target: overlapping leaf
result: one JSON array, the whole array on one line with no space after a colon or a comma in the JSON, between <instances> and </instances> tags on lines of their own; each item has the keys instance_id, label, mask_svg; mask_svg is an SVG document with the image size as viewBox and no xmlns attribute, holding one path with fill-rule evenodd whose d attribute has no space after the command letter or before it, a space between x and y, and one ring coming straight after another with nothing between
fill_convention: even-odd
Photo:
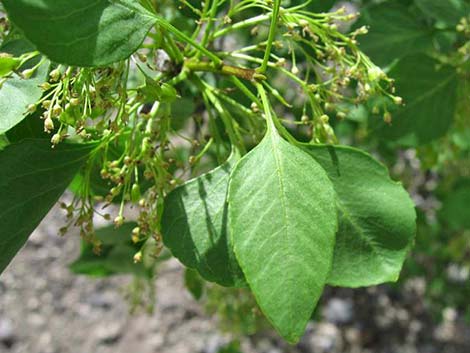
<instances>
[{"instance_id":1,"label":"overlapping leaf","mask_svg":"<svg viewBox=\"0 0 470 353\"><path fill-rule=\"evenodd\" d=\"M138 48L155 22L154 18L142 7L136 1L126 0L4 0L3 4L8 13L9 17L24 33L26 37L53 61L70 65L83 66L101 66L127 58Z\"/></svg>"},{"instance_id":2,"label":"overlapping leaf","mask_svg":"<svg viewBox=\"0 0 470 353\"><path fill-rule=\"evenodd\" d=\"M213 281L225 286L245 286L244 278L233 253L227 231L227 205L226 201L229 176L236 159L233 155L230 160L214 170L188 182L172 191L165 200L164 212L162 216L162 232L164 243L182 263L191 268L197 269L206 280Z\"/></svg>"},{"instance_id":3,"label":"overlapping leaf","mask_svg":"<svg viewBox=\"0 0 470 353\"><path fill-rule=\"evenodd\" d=\"M49 62L44 62L36 71L31 78L25 79L16 74L12 74L0 87L0 134L6 132L24 119L27 114L27 109L29 105L37 102L43 94L43 90L38 86L47 80L49 69ZM26 41L19 39L5 43L0 49L1 52L11 53L18 56L28 51L35 50ZM27 65L21 69L26 69L31 67L31 65ZM32 62L37 63L37 61Z\"/></svg>"},{"instance_id":4,"label":"overlapping leaf","mask_svg":"<svg viewBox=\"0 0 470 353\"><path fill-rule=\"evenodd\" d=\"M414 242L416 217L413 203L408 194L400 184L391 180L386 168L366 153L356 149L347 147L310 145L304 147L326 171L332 181L337 197L337 205L339 220L339 229L337 235L332 269L327 283L338 286L351 287L368 286L390 281L396 281L408 252Z\"/></svg>"},{"instance_id":5,"label":"overlapping leaf","mask_svg":"<svg viewBox=\"0 0 470 353\"><path fill-rule=\"evenodd\" d=\"M26 139L19 143L10 145L0 152L0 163L2 170L0 176L0 272L4 270L10 261L24 244L29 236L62 194L78 170L88 157L90 151L94 148L93 144L80 145L76 144L61 144L52 150L49 140L42 140Z\"/></svg>"}]
</instances>

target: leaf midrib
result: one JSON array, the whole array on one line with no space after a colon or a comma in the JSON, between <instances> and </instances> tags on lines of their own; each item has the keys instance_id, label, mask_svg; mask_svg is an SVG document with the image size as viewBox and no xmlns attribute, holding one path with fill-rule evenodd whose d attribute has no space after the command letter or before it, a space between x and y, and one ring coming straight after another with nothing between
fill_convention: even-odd
<instances>
[{"instance_id":1,"label":"leaf midrib","mask_svg":"<svg viewBox=\"0 0 470 353\"><path fill-rule=\"evenodd\" d=\"M275 135L275 132L271 132L271 147L275 162L276 166L276 172L278 177L279 187L281 192L280 195L282 211L283 215L284 223L283 227L287 237L289 236L288 227L287 203L284 183L282 179L282 175L283 175L280 157L276 148L276 138L279 139L280 137Z\"/></svg>"}]
</instances>

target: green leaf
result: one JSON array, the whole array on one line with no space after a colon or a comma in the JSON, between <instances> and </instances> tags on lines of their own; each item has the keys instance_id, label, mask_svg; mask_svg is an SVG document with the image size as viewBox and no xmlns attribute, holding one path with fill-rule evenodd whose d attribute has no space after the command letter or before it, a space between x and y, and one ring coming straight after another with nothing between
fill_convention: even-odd
<instances>
[{"instance_id":1,"label":"green leaf","mask_svg":"<svg viewBox=\"0 0 470 353\"><path fill-rule=\"evenodd\" d=\"M444 200L441 210L439 211L439 215L449 226L453 230L470 229L469 204L470 206L470 179L459 183L455 189L450 192Z\"/></svg>"},{"instance_id":2,"label":"green leaf","mask_svg":"<svg viewBox=\"0 0 470 353\"><path fill-rule=\"evenodd\" d=\"M405 106L392 113L393 119L390 127L382 121L375 119L382 136L395 141L404 146L415 146L427 143L446 134L452 123L455 113L458 81L455 69L449 66L442 66L438 61L421 54L402 59L389 73L389 77L395 78L397 94L403 97Z\"/></svg>"},{"instance_id":3,"label":"green leaf","mask_svg":"<svg viewBox=\"0 0 470 353\"><path fill-rule=\"evenodd\" d=\"M44 131L44 123L41 117L43 110L39 110L34 113L26 116L22 121L6 132L6 135L10 143L14 143L19 142L24 139L31 138L40 138L50 140L51 135Z\"/></svg>"},{"instance_id":4,"label":"green leaf","mask_svg":"<svg viewBox=\"0 0 470 353\"><path fill-rule=\"evenodd\" d=\"M4 0L3 4L10 18L24 33L27 38L36 45L38 49L55 62L78 66L103 66L127 58L140 46L148 32L155 22L153 17L135 1L127 0Z\"/></svg>"},{"instance_id":5,"label":"green leaf","mask_svg":"<svg viewBox=\"0 0 470 353\"><path fill-rule=\"evenodd\" d=\"M30 79L25 79L16 74L12 74L0 87L0 134L9 130L24 119L27 115L27 107L31 104L35 104L41 97L44 91L38 86L47 80L49 69L49 62L44 62L35 72ZM19 51L23 54L34 49L23 39L17 39L9 42L2 46L1 50L8 53L21 54L17 52ZM32 62L27 64L22 69L30 68L32 64L37 62L32 60Z\"/></svg>"},{"instance_id":6,"label":"green leaf","mask_svg":"<svg viewBox=\"0 0 470 353\"><path fill-rule=\"evenodd\" d=\"M0 163L2 170L0 174L0 273L4 269L26 241L29 236L62 194L78 170L88 157L95 144L80 145L63 143L52 149L49 141L28 139L16 144L10 145L0 152Z\"/></svg>"},{"instance_id":7,"label":"green leaf","mask_svg":"<svg viewBox=\"0 0 470 353\"><path fill-rule=\"evenodd\" d=\"M432 18L443 22L449 25L456 25L460 19L469 15L470 13L470 4L466 3L461 0L449 0L445 1L441 0L416 0L416 5L422 10L424 14Z\"/></svg>"},{"instance_id":8,"label":"green leaf","mask_svg":"<svg viewBox=\"0 0 470 353\"><path fill-rule=\"evenodd\" d=\"M261 143L239 161L232 174L229 189L229 227L236 256L261 309L273 325L284 338L290 342L296 342L300 338L322 292L331 267L337 222L333 187L324 170L307 153L283 140L275 131L269 131Z\"/></svg>"},{"instance_id":9,"label":"green leaf","mask_svg":"<svg viewBox=\"0 0 470 353\"><path fill-rule=\"evenodd\" d=\"M413 16L404 5L385 3L372 7L363 13L363 17L359 23L369 27L369 33L359 38L360 46L372 59L377 65L386 66L394 61L393 60L402 58L413 53L422 52L432 48L432 30L421 25L418 19Z\"/></svg>"},{"instance_id":10,"label":"green leaf","mask_svg":"<svg viewBox=\"0 0 470 353\"><path fill-rule=\"evenodd\" d=\"M230 171L237 158L235 153L227 162L210 172L188 182L172 191L165 199L164 210L162 217L162 234L164 243L181 262L188 267L198 270L202 277L209 281L215 282L224 286L245 286L245 280L232 251L227 229L227 205L226 200Z\"/></svg>"},{"instance_id":11,"label":"green leaf","mask_svg":"<svg viewBox=\"0 0 470 353\"><path fill-rule=\"evenodd\" d=\"M72 271L77 274L83 274L95 277L101 277L119 274L132 274L144 277L151 277L153 272L145 267L142 263L135 264L133 260L135 254L141 249L143 243L134 244L131 239L132 230L138 225L132 222L129 222L116 229L113 225L96 230L96 237L102 242L100 255L95 254L93 250L93 245L83 241L80 257L69 266Z\"/></svg>"},{"instance_id":12,"label":"green leaf","mask_svg":"<svg viewBox=\"0 0 470 353\"><path fill-rule=\"evenodd\" d=\"M8 139L5 135L1 135L0 133L0 151L2 151L5 147L9 145L9 144L10 143Z\"/></svg>"},{"instance_id":13,"label":"green leaf","mask_svg":"<svg viewBox=\"0 0 470 353\"><path fill-rule=\"evenodd\" d=\"M201 298L203 293L204 287L204 283L197 271L189 268L187 268L184 275L185 285L188 290L196 300L202 299Z\"/></svg>"},{"instance_id":14,"label":"green leaf","mask_svg":"<svg viewBox=\"0 0 470 353\"><path fill-rule=\"evenodd\" d=\"M13 70L17 68L21 61L19 58L16 58L9 54L7 54L0 52L0 78L1 78L11 73Z\"/></svg>"},{"instance_id":15,"label":"green leaf","mask_svg":"<svg viewBox=\"0 0 470 353\"><path fill-rule=\"evenodd\" d=\"M333 146L304 145L306 149L327 172L335 189L339 219L339 229L337 235L332 270L328 279L328 283L335 286L350 287L370 286L385 282L397 280L405 258L413 243L416 230L416 216L413 203L408 194L401 185L390 179L387 168L364 152L350 147Z\"/></svg>"}]
</instances>

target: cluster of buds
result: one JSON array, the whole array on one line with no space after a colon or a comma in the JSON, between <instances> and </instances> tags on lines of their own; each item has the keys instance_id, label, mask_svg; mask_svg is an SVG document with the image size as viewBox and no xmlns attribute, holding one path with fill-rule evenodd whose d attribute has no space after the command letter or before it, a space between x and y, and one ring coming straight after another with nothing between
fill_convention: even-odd
<instances>
[{"instance_id":1,"label":"cluster of buds","mask_svg":"<svg viewBox=\"0 0 470 353\"><path fill-rule=\"evenodd\" d=\"M468 17L463 17L457 25L456 28L457 31L463 34L468 37L470 37L470 16Z\"/></svg>"},{"instance_id":2,"label":"cluster of buds","mask_svg":"<svg viewBox=\"0 0 470 353\"><path fill-rule=\"evenodd\" d=\"M355 104L361 104L376 96L387 96L394 104L402 105L402 98L394 95L393 81L363 53L358 47L357 37L368 33L367 27L360 27L347 35L341 31L345 29L346 25L357 19L358 13L348 13L344 7L334 12L319 15L319 17L312 18L296 13L285 13L281 15L288 32L283 36L292 42L288 46L293 57L291 73L298 77L303 82L302 87L312 106L312 115L318 117L308 121L313 125L314 137L324 142L335 140L333 132L328 122L324 117L336 111L338 119L343 119L346 115L338 103L346 101ZM304 48L303 53L308 56L307 63L300 67L295 64L295 46ZM313 71L315 84L310 83ZM279 66L285 66L279 59ZM301 74L308 78L303 79Z\"/></svg>"},{"instance_id":3,"label":"cluster of buds","mask_svg":"<svg viewBox=\"0 0 470 353\"><path fill-rule=\"evenodd\" d=\"M66 213L66 217L67 221L66 225L59 229L59 233L62 237L66 234L71 226L78 227L79 229L80 237L87 242L93 245L93 251L97 254L99 254L101 249L101 241L96 236L93 219L94 213L93 206L77 199L75 199L72 203L68 204L61 202L60 206Z\"/></svg>"},{"instance_id":4,"label":"cluster of buds","mask_svg":"<svg viewBox=\"0 0 470 353\"><path fill-rule=\"evenodd\" d=\"M0 38L4 38L8 32L10 27L10 25L8 19L5 17L0 17Z\"/></svg>"}]
</instances>

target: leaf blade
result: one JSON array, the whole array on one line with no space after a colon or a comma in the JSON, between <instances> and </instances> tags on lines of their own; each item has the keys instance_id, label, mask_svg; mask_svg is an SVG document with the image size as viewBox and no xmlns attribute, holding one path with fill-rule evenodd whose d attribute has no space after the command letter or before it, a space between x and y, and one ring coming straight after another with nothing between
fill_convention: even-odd
<instances>
[{"instance_id":1,"label":"leaf blade","mask_svg":"<svg viewBox=\"0 0 470 353\"><path fill-rule=\"evenodd\" d=\"M449 130L454 118L457 101L457 90L458 82L455 69L449 66L440 66L439 62L422 54L419 54L402 59L388 74L395 79L395 83L398 94L403 97L405 105L392 112L393 119L390 126L382 122L373 121L382 136L404 146L416 146L425 144L442 136Z\"/></svg>"},{"instance_id":2,"label":"leaf blade","mask_svg":"<svg viewBox=\"0 0 470 353\"><path fill-rule=\"evenodd\" d=\"M337 205L339 212L339 228L336 241L332 270L327 281L331 285L346 287L356 287L369 286L391 281L396 281L406 257L413 244L416 231L416 216L413 203L407 193L400 184L395 182L390 178L387 168L378 162L365 152L349 147L339 146L304 145L306 149L319 164L325 169L333 183L337 197Z\"/></svg>"},{"instance_id":3,"label":"leaf blade","mask_svg":"<svg viewBox=\"0 0 470 353\"><path fill-rule=\"evenodd\" d=\"M368 34L360 39L360 47L366 54L370 56L375 63L382 66L386 66L391 63L394 59L399 59L411 54L425 51L432 47L432 30L428 28L421 26L415 17L408 11L407 7L399 4L384 3L379 5L373 6L365 11L363 17L360 22L361 25L366 25L370 28Z\"/></svg>"},{"instance_id":4,"label":"leaf blade","mask_svg":"<svg viewBox=\"0 0 470 353\"><path fill-rule=\"evenodd\" d=\"M225 286L234 286L238 287L246 285L242 272L238 265L232 250L227 228L227 205L226 200L230 171L236 159L234 154L228 161L212 171L192 180L172 191L165 200L164 211L162 217L162 235L164 243L181 262L188 267L195 269L207 280Z\"/></svg>"},{"instance_id":5,"label":"leaf blade","mask_svg":"<svg viewBox=\"0 0 470 353\"><path fill-rule=\"evenodd\" d=\"M154 18L144 9L139 5L129 0L110 1L106 0L6 0L2 2L10 18L24 33L27 38L36 45L38 49L54 61L75 66L104 66L127 58L138 48L155 22Z\"/></svg>"},{"instance_id":6,"label":"leaf blade","mask_svg":"<svg viewBox=\"0 0 470 353\"><path fill-rule=\"evenodd\" d=\"M30 79L25 79L14 73L0 87L0 134L6 132L21 122L27 115L27 109L29 105L37 102L43 94L43 90L38 86L47 80L49 69L49 63L45 62L39 66L33 75ZM17 56L34 50L34 47L28 42L22 38L18 39L12 40L1 46L1 51ZM37 63L37 60L33 60L29 62L21 69L29 69L32 65Z\"/></svg>"},{"instance_id":7,"label":"leaf blade","mask_svg":"<svg viewBox=\"0 0 470 353\"><path fill-rule=\"evenodd\" d=\"M29 236L62 194L95 145L91 144L84 145L62 144L51 150L50 141L26 139L16 144L10 145L0 152L0 165L2 165L2 172L0 176L0 227L1 231L0 238L0 273L4 269L26 241Z\"/></svg>"},{"instance_id":8,"label":"leaf blade","mask_svg":"<svg viewBox=\"0 0 470 353\"><path fill-rule=\"evenodd\" d=\"M333 189L331 184L322 168L305 152L281 139L275 132L270 132L258 146L240 160L232 174L229 186L229 226L235 253L248 282L263 312L283 337L290 342L296 342L304 332L305 327L322 292L331 264L337 223Z\"/></svg>"}]
</instances>

